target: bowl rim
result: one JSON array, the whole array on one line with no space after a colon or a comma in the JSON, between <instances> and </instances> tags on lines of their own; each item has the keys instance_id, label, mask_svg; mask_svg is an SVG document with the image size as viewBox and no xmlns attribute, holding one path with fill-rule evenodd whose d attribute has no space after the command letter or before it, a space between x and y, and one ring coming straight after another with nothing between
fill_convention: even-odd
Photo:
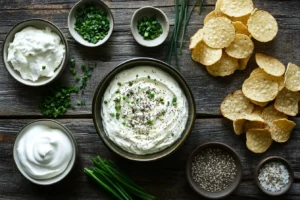
<instances>
[{"instance_id":1,"label":"bowl rim","mask_svg":"<svg viewBox=\"0 0 300 200\"><path fill-rule=\"evenodd\" d=\"M136 58L129 59L119 64L112 70L105 75L100 82L97 87L94 93L92 104L92 113L93 121L96 131L102 142L108 149L120 156L129 160L141 162L145 162L158 160L170 155L180 148L184 143L187 139L191 132L194 126L196 118L196 106L194 97L192 92L188 84L185 79L180 73L180 72L170 65L160 60L152 58L144 57L138 57ZM97 105L97 96L99 95L100 89L108 79L112 76L125 65L133 62L137 62L139 61L157 63L163 65L171 70L178 75L178 76L186 87L186 92L188 92L190 96L191 105L188 106L192 108L191 118L190 121L191 121L190 125L189 130L187 130L185 134L180 137L177 141L182 137L182 141L175 147L170 151L169 151L164 154L160 155L150 158L141 158L141 157L146 155L136 155L128 152L131 156L125 155L121 152L126 151L122 149L118 150L111 148L109 144L102 136L98 127L97 122L97 116L96 118L97 113L96 109ZM162 152L160 151L150 154L146 154L148 155L152 155ZM133 156L139 156L139 158Z\"/></svg>"},{"instance_id":2,"label":"bowl rim","mask_svg":"<svg viewBox=\"0 0 300 200\"><path fill-rule=\"evenodd\" d=\"M169 26L170 26L168 17L167 16L162 10L156 7L152 6L143 6L135 11L132 16L131 19L130 23L130 27L131 33L134 38L136 42L142 46L147 47L156 47L160 45L168 38L169 30L170 29ZM136 18L136 14L145 9L152 9L157 11L162 14L163 17L166 24L167 29L163 31L166 31L166 35L165 38L163 38L161 42L155 45L151 45L151 43L148 44L142 43L138 40L136 36L133 32L134 26L133 28L133 23Z\"/></svg>"},{"instance_id":3,"label":"bowl rim","mask_svg":"<svg viewBox=\"0 0 300 200\"><path fill-rule=\"evenodd\" d=\"M18 133L16 135L14 143L12 148L13 153L13 157L14 163L20 173L21 174L28 180L33 183L39 185L44 185L44 186L48 185L52 185L62 181L64 179L70 174L77 162L78 158L78 151L77 142L74 135L72 133L68 128L61 123L57 121L50 119L39 119L31 121L30 122L23 126L22 127ZM59 178L55 181L48 183L41 182L40 180L33 178L29 175L28 174L24 175L24 174L20 168L21 166L18 165L16 161L17 154L16 156L15 152L16 144L17 139L22 132L28 127L35 123L41 122L45 121L43 122L49 122L57 124L64 133L68 136L69 136L70 140L73 144L75 149L72 157L74 157L74 161L73 163L70 162L67 167L66 169L72 164L72 166L70 167L68 172L63 176L60 174L52 178L62 176ZM47 180L49 179L44 179Z\"/></svg>"},{"instance_id":4,"label":"bowl rim","mask_svg":"<svg viewBox=\"0 0 300 200\"><path fill-rule=\"evenodd\" d=\"M218 142L206 142L202 144L201 144L195 148L189 156L186 163L186 177L188 182L190 186L195 192L203 197L211 199L218 199L226 197L233 193L237 188L240 184L242 179L242 173L243 169L241 159L239 155L233 148L228 145L224 143ZM201 150L210 147L218 147L222 149L231 154L234 158L238 169L237 172L236 178L233 183L236 185L230 190L226 189L219 192L210 193L213 194L217 194L219 193L219 196L210 196L203 193L204 190L199 189L199 186L196 186L191 175L191 166L193 159L197 153Z\"/></svg>"},{"instance_id":5,"label":"bowl rim","mask_svg":"<svg viewBox=\"0 0 300 200\"><path fill-rule=\"evenodd\" d=\"M75 41L80 44L86 47L92 47L90 48L97 47L98 47L104 44L108 41L112 34L114 29L114 17L112 12L110 8L102 0L94 1L95 2L102 7L104 7L108 12L112 20L112 25L110 28L111 31L109 31L107 37L106 35L106 39L100 40L96 44L90 43L88 44L90 45L85 44L78 40L74 36L70 30L71 28L71 14L75 12L76 12L75 7L82 5L80 4L84 4L86 3L85 1L87 0L80 0L74 4L70 10L68 16L67 23L69 31L69 32L72 36Z\"/></svg>"},{"instance_id":6,"label":"bowl rim","mask_svg":"<svg viewBox=\"0 0 300 200\"><path fill-rule=\"evenodd\" d=\"M44 19L38 18L30 18L32 19L27 19L19 22L12 27L6 35L4 41L2 45L2 56L4 67L9 74L18 82L27 86L35 87L39 87L47 85L53 82L59 78L61 76L65 69L69 59L69 49L67 40L65 36L58 26L57 26L53 23L50 21ZM5 51L5 45L7 42L8 37L11 35L13 30L18 26L22 24L31 21L39 21L48 24L52 25L60 34L59 35L65 47L65 52L64 61L61 62L59 72L52 80L51 77L45 77L49 79L48 81L42 84L37 84L29 80L27 80L23 79L23 82L17 79L8 69L9 66L6 65L6 61L8 63L6 60L4 53Z\"/></svg>"},{"instance_id":7,"label":"bowl rim","mask_svg":"<svg viewBox=\"0 0 300 200\"><path fill-rule=\"evenodd\" d=\"M282 157L278 156L269 156L267 157L262 159L256 166L254 170L254 176L255 182L258 188L264 193L271 196L279 196L284 194L288 192L292 186L294 181L294 172L291 165L287 160ZM289 173L289 182L285 189L282 190L278 192L272 192L267 190L262 187L258 179L259 171L262 166L269 162L273 162L271 161L278 161L285 165Z\"/></svg>"}]
</instances>

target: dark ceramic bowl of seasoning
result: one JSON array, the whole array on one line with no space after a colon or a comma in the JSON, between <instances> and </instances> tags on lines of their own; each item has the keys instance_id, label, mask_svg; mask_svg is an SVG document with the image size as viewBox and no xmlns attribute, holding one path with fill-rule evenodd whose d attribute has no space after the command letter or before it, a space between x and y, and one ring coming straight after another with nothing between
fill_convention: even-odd
<instances>
[{"instance_id":1,"label":"dark ceramic bowl of seasoning","mask_svg":"<svg viewBox=\"0 0 300 200\"><path fill-rule=\"evenodd\" d=\"M110 9L105 3L100 0L81 0L75 4L72 8L69 13L68 20L68 28L70 33L75 40L82 45L86 46L87 47L97 47L105 43L110 37L113 31L114 25L114 19L112 13ZM95 28L98 27L98 32L101 36L95 36L95 32L92 32L92 30L87 28L82 27L79 32L82 32L82 36L78 31L75 30L76 19L76 15L81 11L79 10L87 9L90 6L99 10L99 11L104 13L104 15L102 14L97 13L95 14L95 10L90 11L92 10L87 11L85 10L85 13L90 12L91 12L90 15L95 15L95 18L97 17L96 23L97 22L103 22L103 24L98 23L91 26L88 27L90 27L94 26ZM85 20L83 16L82 15L80 20ZM104 26L110 28L107 30L104 29ZM99 17L104 17L100 21ZM84 39L83 36L87 38ZM100 38L95 38L97 37L102 37ZM104 34L103 36L101 35Z\"/></svg>"},{"instance_id":2,"label":"dark ceramic bowl of seasoning","mask_svg":"<svg viewBox=\"0 0 300 200\"><path fill-rule=\"evenodd\" d=\"M195 192L202 196L206 198L212 199L216 199L223 198L231 194L239 185L241 181L242 177L242 166L241 161L236 151L227 145L222 143L212 142L201 145L194 150L188 159L186 167L187 179L189 184Z\"/></svg>"},{"instance_id":3,"label":"dark ceramic bowl of seasoning","mask_svg":"<svg viewBox=\"0 0 300 200\"><path fill-rule=\"evenodd\" d=\"M279 196L284 194L289 191L289 190L293 184L294 180L294 174L291 166L289 162L285 159L281 157L277 156L270 156L260 161L258 165L256 167L254 171L254 177L256 184L261 191L266 194L272 196ZM275 181L270 181L270 180L274 180Z\"/></svg>"},{"instance_id":4,"label":"dark ceramic bowl of seasoning","mask_svg":"<svg viewBox=\"0 0 300 200\"><path fill-rule=\"evenodd\" d=\"M169 30L169 22L167 17L165 13L161 10L157 8L150 6L145 6L135 11L131 19L131 32L135 40L141 45L147 47L154 47L158 46L164 42L168 36Z\"/></svg>"},{"instance_id":5,"label":"dark ceramic bowl of seasoning","mask_svg":"<svg viewBox=\"0 0 300 200\"><path fill-rule=\"evenodd\" d=\"M134 58L126 61L122 63L104 77L98 86L93 97L92 110L94 124L98 134L103 143L111 150L117 154L127 159L137 161L151 161L163 158L177 150L185 141L188 137L194 124L196 109L194 99L191 91L186 81L178 71L166 63L156 59L148 58ZM151 102L153 99L157 98L160 94L156 92L155 97L148 93L144 96L139 96L140 98L135 101L129 99L141 94L138 90L148 89L154 82L154 87L159 87L155 84L163 84L165 80L153 79L163 74L174 81L176 90L182 89L180 95L185 96L185 115L186 123L181 124L182 131L176 133L170 133L156 124L160 121L157 121L160 116L155 116L154 120L145 122L144 118L147 114L138 108L129 115L122 115L125 111L131 112L131 110L122 110L128 105L142 107L149 104L143 104L144 100ZM142 127L150 127L149 131L157 128L161 130L163 135L167 133L166 138L172 139L173 135L178 135L175 140L162 148L158 148L154 145L150 147L156 148L157 151L150 151L139 153L132 152L134 148L143 148L148 145L140 145L138 138L134 138L134 142L130 143L128 150L118 142L121 139L127 143L133 140L129 139L124 140L120 136L142 126ZM155 108L166 107L171 110L174 108L179 109L180 103L178 97L178 104L175 105L167 100L157 103ZM148 134L154 132L137 132L138 137L146 138L147 144L157 140L148 139ZM138 124L131 120L134 113L140 113L143 112L143 118L142 122L137 119ZM163 116L168 122L172 120L172 111L169 119L167 110ZM129 132L128 137L137 133L135 132ZM120 134L115 138L111 132ZM118 131L124 129L127 131L121 132ZM124 91L129 93L123 95ZM107 124L114 124L108 127ZM152 108L150 112L156 110ZM142 71L136 71L142 68ZM127 78L127 82L123 81ZM163 87L167 87L165 83ZM111 99L109 95L113 96ZM180 120L182 118L175 118ZM134 78L133 80L129 78Z\"/></svg>"}]
</instances>

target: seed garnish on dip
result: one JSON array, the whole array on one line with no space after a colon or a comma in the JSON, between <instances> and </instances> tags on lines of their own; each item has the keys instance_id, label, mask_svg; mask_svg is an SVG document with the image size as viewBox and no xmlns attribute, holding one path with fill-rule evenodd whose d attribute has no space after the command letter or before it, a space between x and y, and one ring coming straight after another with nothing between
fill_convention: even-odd
<instances>
[{"instance_id":1,"label":"seed garnish on dip","mask_svg":"<svg viewBox=\"0 0 300 200\"><path fill-rule=\"evenodd\" d=\"M258 177L260 185L265 189L272 192L278 192L285 188L289 183L289 172L286 166L282 163L278 161L274 162L271 162L267 163L260 168Z\"/></svg>"},{"instance_id":2,"label":"seed garnish on dip","mask_svg":"<svg viewBox=\"0 0 300 200\"><path fill-rule=\"evenodd\" d=\"M219 192L224 190L232 184L235 179L237 175L237 169L236 162L234 158L231 154L224 150L219 148L205 148L197 154L192 162L192 177L199 187L208 192Z\"/></svg>"}]
</instances>

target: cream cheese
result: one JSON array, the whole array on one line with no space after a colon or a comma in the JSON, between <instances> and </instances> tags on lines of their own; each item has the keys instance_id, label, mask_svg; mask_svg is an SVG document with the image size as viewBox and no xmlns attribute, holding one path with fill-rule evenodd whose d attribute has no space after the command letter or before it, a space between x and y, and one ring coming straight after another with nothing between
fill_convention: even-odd
<instances>
[{"instance_id":1,"label":"cream cheese","mask_svg":"<svg viewBox=\"0 0 300 200\"><path fill-rule=\"evenodd\" d=\"M19 72L22 78L26 80L37 81L41 77L50 77L54 76L54 73L61 63L65 54L65 46L62 44L61 39L56 33L51 32L50 28L47 27L44 31L33 27L27 27L15 34L13 42L9 44L7 61L11 62L13 68Z\"/></svg>"},{"instance_id":2,"label":"cream cheese","mask_svg":"<svg viewBox=\"0 0 300 200\"><path fill-rule=\"evenodd\" d=\"M102 101L101 115L104 129L110 140L126 151L131 153L143 155L158 152L168 147L177 141L181 137L186 125L188 117L188 103L184 93L174 78L167 73L157 68L146 66L141 66L123 71L115 76L113 80L105 91Z\"/></svg>"},{"instance_id":3,"label":"cream cheese","mask_svg":"<svg viewBox=\"0 0 300 200\"><path fill-rule=\"evenodd\" d=\"M49 179L58 175L64 172L69 164L74 153L74 150L70 138L62 131L58 129L53 129L47 126L41 125L34 125L25 132L20 139L17 144L17 155L19 159L20 163L27 174L33 178L41 180Z\"/></svg>"}]
</instances>

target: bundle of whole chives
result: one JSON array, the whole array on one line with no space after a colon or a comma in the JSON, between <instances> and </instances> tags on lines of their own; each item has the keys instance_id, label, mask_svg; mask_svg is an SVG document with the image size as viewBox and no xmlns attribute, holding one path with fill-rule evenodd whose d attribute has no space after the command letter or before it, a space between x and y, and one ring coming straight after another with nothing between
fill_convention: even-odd
<instances>
[{"instance_id":1,"label":"bundle of whole chives","mask_svg":"<svg viewBox=\"0 0 300 200\"><path fill-rule=\"evenodd\" d=\"M127 176L111 161L104 160L98 155L96 159L90 158L94 164L94 167L88 168L84 168L84 172L91 178L95 181L110 193L117 199L122 200L132 200L131 195L139 199L146 200L152 200L156 198L146 192L142 188L137 185Z\"/></svg>"},{"instance_id":2,"label":"bundle of whole chives","mask_svg":"<svg viewBox=\"0 0 300 200\"><path fill-rule=\"evenodd\" d=\"M201 1L199 10L199 14L200 14L202 7L203 0L197 0L193 6L191 11L190 11L188 15L188 0L175 0L175 21L170 43L168 52L167 63L171 64L171 62L173 54L175 55L175 62L178 70L180 71L180 69L178 61L178 52L177 48L178 38L181 32L180 49L180 54L182 54L182 50L183 42L186 31L187 26L190 19L193 11L196 5ZM183 22L183 27L182 25Z\"/></svg>"}]
</instances>

